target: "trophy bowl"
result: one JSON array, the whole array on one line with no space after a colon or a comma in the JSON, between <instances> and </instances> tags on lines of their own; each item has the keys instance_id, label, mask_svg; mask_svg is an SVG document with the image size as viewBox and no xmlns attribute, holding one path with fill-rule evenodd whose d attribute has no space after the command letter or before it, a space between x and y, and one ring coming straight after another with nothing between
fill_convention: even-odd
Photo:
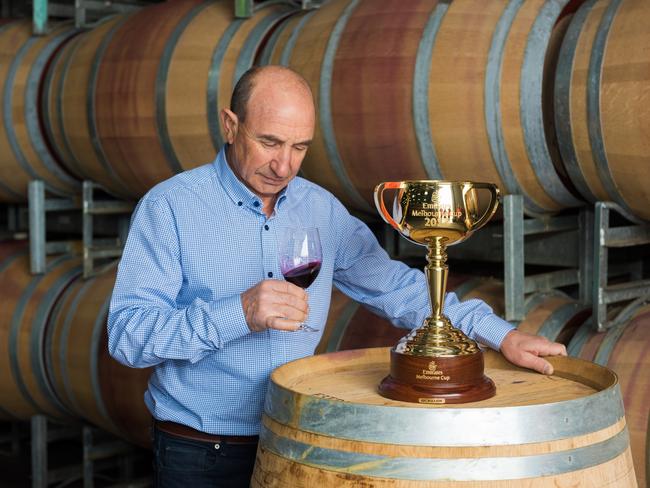
<instances>
[{"instance_id":1,"label":"trophy bowl","mask_svg":"<svg viewBox=\"0 0 650 488\"><path fill-rule=\"evenodd\" d=\"M499 201L499 191L496 185L485 183L430 180L413 180L378 184L374 192L375 204L382 218L410 242L427 247L427 264L425 270L432 313L421 326L414 329L391 350L391 372L379 385L379 393L391 399L422 403L463 403L491 398L496 392L494 383L484 375L483 356L478 344L452 325L443 312L443 308L448 270L446 246L460 243L488 222L495 212ZM384 201L384 190L395 190L392 216L387 210ZM483 194L490 196L485 205L478 196Z\"/></svg>"}]
</instances>

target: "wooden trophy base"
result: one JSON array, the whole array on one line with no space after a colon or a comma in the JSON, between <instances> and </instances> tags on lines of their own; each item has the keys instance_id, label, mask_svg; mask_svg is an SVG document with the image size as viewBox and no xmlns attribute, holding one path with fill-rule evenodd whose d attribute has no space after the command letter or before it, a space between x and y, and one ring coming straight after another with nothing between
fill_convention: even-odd
<instances>
[{"instance_id":1,"label":"wooden trophy base","mask_svg":"<svg viewBox=\"0 0 650 488\"><path fill-rule=\"evenodd\" d=\"M396 352L392 348L390 374L382 380L378 388L380 395L395 400L427 404L452 404L474 402L490 398L496 394L496 388L494 382L484 374L484 366L483 355L481 351L471 354L447 357L433 357L408 355Z\"/></svg>"}]
</instances>

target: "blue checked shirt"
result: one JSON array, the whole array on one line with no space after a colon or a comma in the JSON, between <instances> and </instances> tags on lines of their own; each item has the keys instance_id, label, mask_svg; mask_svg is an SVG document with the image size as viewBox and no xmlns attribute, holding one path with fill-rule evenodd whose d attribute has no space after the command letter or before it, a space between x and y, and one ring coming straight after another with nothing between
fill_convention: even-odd
<instances>
[{"instance_id":1,"label":"blue checked shirt","mask_svg":"<svg viewBox=\"0 0 650 488\"><path fill-rule=\"evenodd\" d=\"M322 329L326 321L333 283L349 296L406 329L420 324L430 311L424 273L390 259L365 224L350 215L340 202L326 190L298 176L292 180L277 200L274 214L268 219L262 211L261 200L238 180L227 164L223 149L213 163L179 174L151 189L138 204L120 265L110 307L108 326L110 354L122 363L134 367L155 366L144 400L155 418L177 422L207 433L227 435L253 435L259 432L267 381L273 369L290 361L313 354L322 332L249 331L239 295L264 279L282 279L277 256L277 238L285 227L318 227L324 256L320 273L309 289L309 325ZM471 337L496 349L513 326L494 315L489 307L478 299L460 303L454 293L447 293L445 311L449 318Z\"/></svg>"}]
</instances>

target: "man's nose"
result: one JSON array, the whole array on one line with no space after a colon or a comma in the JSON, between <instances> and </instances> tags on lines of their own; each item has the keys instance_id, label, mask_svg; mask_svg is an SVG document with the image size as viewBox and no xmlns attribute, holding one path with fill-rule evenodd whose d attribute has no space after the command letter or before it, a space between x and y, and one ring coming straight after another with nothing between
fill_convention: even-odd
<instances>
[{"instance_id":1,"label":"man's nose","mask_svg":"<svg viewBox=\"0 0 650 488\"><path fill-rule=\"evenodd\" d=\"M283 146L283 147L279 149L273 161L271 166L273 170L277 176L283 178L289 176L291 172L291 167L292 155L290 147Z\"/></svg>"}]
</instances>

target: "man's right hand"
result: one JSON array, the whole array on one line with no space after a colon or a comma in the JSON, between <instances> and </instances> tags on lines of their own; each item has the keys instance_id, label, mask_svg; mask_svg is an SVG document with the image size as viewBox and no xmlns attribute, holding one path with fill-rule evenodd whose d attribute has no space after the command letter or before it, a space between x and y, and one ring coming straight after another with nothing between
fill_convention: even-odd
<instances>
[{"instance_id":1,"label":"man's right hand","mask_svg":"<svg viewBox=\"0 0 650 488\"><path fill-rule=\"evenodd\" d=\"M268 328L289 331L297 330L301 324L306 321L308 313L307 292L301 288L286 281L276 280L264 280L248 290L241 295L242 306L248 326L251 331L258 332Z\"/></svg>"}]
</instances>

